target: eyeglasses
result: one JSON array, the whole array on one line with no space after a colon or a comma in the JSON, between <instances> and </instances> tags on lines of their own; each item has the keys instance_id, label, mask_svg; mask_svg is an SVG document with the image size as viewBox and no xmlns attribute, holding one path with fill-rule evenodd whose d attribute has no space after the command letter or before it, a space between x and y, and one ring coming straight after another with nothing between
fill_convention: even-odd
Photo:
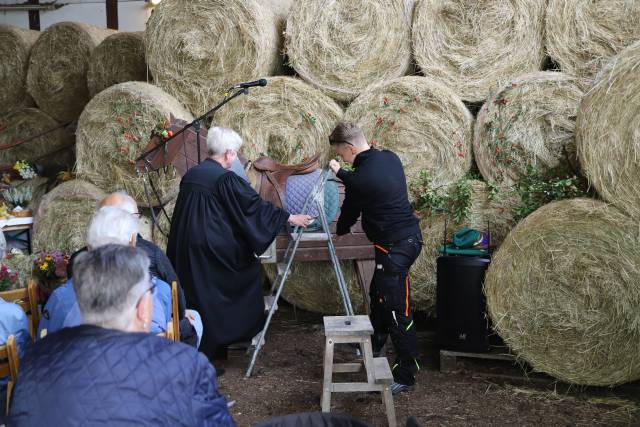
<instances>
[{"instance_id":1,"label":"eyeglasses","mask_svg":"<svg viewBox=\"0 0 640 427\"><path fill-rule=\"evenodd\" d=\"M130 214L132 214L132 215L139 218L141 215L141 213L139 212L134 212Z\"/></svg>"},{"instance_id":2,"label":"eyeglasses","mask_svg":"<svg viewBox=\"0 0 640 427\"><path fill-rule=\"evenodd\" d=\"M151 286L144 291L140 296L136 304L136 307L137 309L144 295L148 292L153 296L154 295L157 284L151 281L150 280L150 284Z\"/></svg>"}]
</instances>

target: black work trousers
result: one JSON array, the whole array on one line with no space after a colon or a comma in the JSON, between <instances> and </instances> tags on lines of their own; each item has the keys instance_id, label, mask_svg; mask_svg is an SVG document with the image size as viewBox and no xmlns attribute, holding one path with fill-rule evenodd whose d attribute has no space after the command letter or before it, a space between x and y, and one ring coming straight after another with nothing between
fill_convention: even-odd
<instances>
[{"instance_id":1,"label":"black work trousers","mask_svg":"<svg viewBox=\"0 0 640 427\"><path fill-rule=\"evenodd\" d=\"M393 243L375 243L375 258L376 266L370 288L370 304L371 312L370 316L374 331L373 343L374 351L379 351L390 335L397 357L392 367L392 373L396 382L407 385L413 385L415 381L415 374L419 368L416 330L412 315L409 275L409 269L418 256L422 248L422 236L417 234Z\"/></svg>"}]
</instances>

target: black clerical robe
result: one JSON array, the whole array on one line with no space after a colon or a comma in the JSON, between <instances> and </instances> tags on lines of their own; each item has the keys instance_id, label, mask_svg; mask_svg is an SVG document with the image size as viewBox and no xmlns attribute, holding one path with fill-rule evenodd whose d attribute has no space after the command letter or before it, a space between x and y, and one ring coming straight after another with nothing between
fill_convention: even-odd
<instances>
[{"instance_id":1,"label":"black clerical robe","mask_svg":"<svg viewBox=\"0 0 640 427\"><path fill-rule=\"evenodd\" d=\"M196 309L203 316L204 332L200 350L210 356L221 347L234 342L250 339L262 328L264 317L264 309L260 262L253 254L262 254L285 224L289 215L286 211L262 200L249 184L234 173L225 169L216 161L208 159L187 171L181 182L179 194L173 214L167 252L183 287L188 306Z\"/></svg>"}]
</instances>

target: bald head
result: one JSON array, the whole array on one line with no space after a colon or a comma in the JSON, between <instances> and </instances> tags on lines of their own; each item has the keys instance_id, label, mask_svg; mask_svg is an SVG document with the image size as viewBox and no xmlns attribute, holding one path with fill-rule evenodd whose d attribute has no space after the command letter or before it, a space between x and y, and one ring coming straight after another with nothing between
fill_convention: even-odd
<instances>
[{"instance_id":1,"label":"bald head","mask_svg":"<svg viewBox=\"0 0 640 427\"><path fill-rule=\"evenodd\" d=\"M119 191L110 194L101 201L97 209L99 209L105 206L112 206L117 207L128 212L132 214L138 214L138 209L137 204L133 198L124 192Z\"/></svg>"}]
</instances>

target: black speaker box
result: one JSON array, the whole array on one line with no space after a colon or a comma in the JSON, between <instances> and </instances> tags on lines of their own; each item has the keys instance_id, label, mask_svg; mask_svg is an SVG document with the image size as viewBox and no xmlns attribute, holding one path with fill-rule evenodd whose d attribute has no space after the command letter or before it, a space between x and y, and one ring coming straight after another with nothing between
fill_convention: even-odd
<instances>
[{"instance_id":1,"label":"black speaker box","mask_svg":"<svg viewBox=\"0 0 640 427\"><path fill-rule=\"evenodd\" d=\"M483 289L485 274L490 262L489 258L466 256L442 256L437 259L437 327L440 349L469 352L485 352L489 350L489 339L490 331L486 314L486 305Z\"/></svg>"}]
</instances>

